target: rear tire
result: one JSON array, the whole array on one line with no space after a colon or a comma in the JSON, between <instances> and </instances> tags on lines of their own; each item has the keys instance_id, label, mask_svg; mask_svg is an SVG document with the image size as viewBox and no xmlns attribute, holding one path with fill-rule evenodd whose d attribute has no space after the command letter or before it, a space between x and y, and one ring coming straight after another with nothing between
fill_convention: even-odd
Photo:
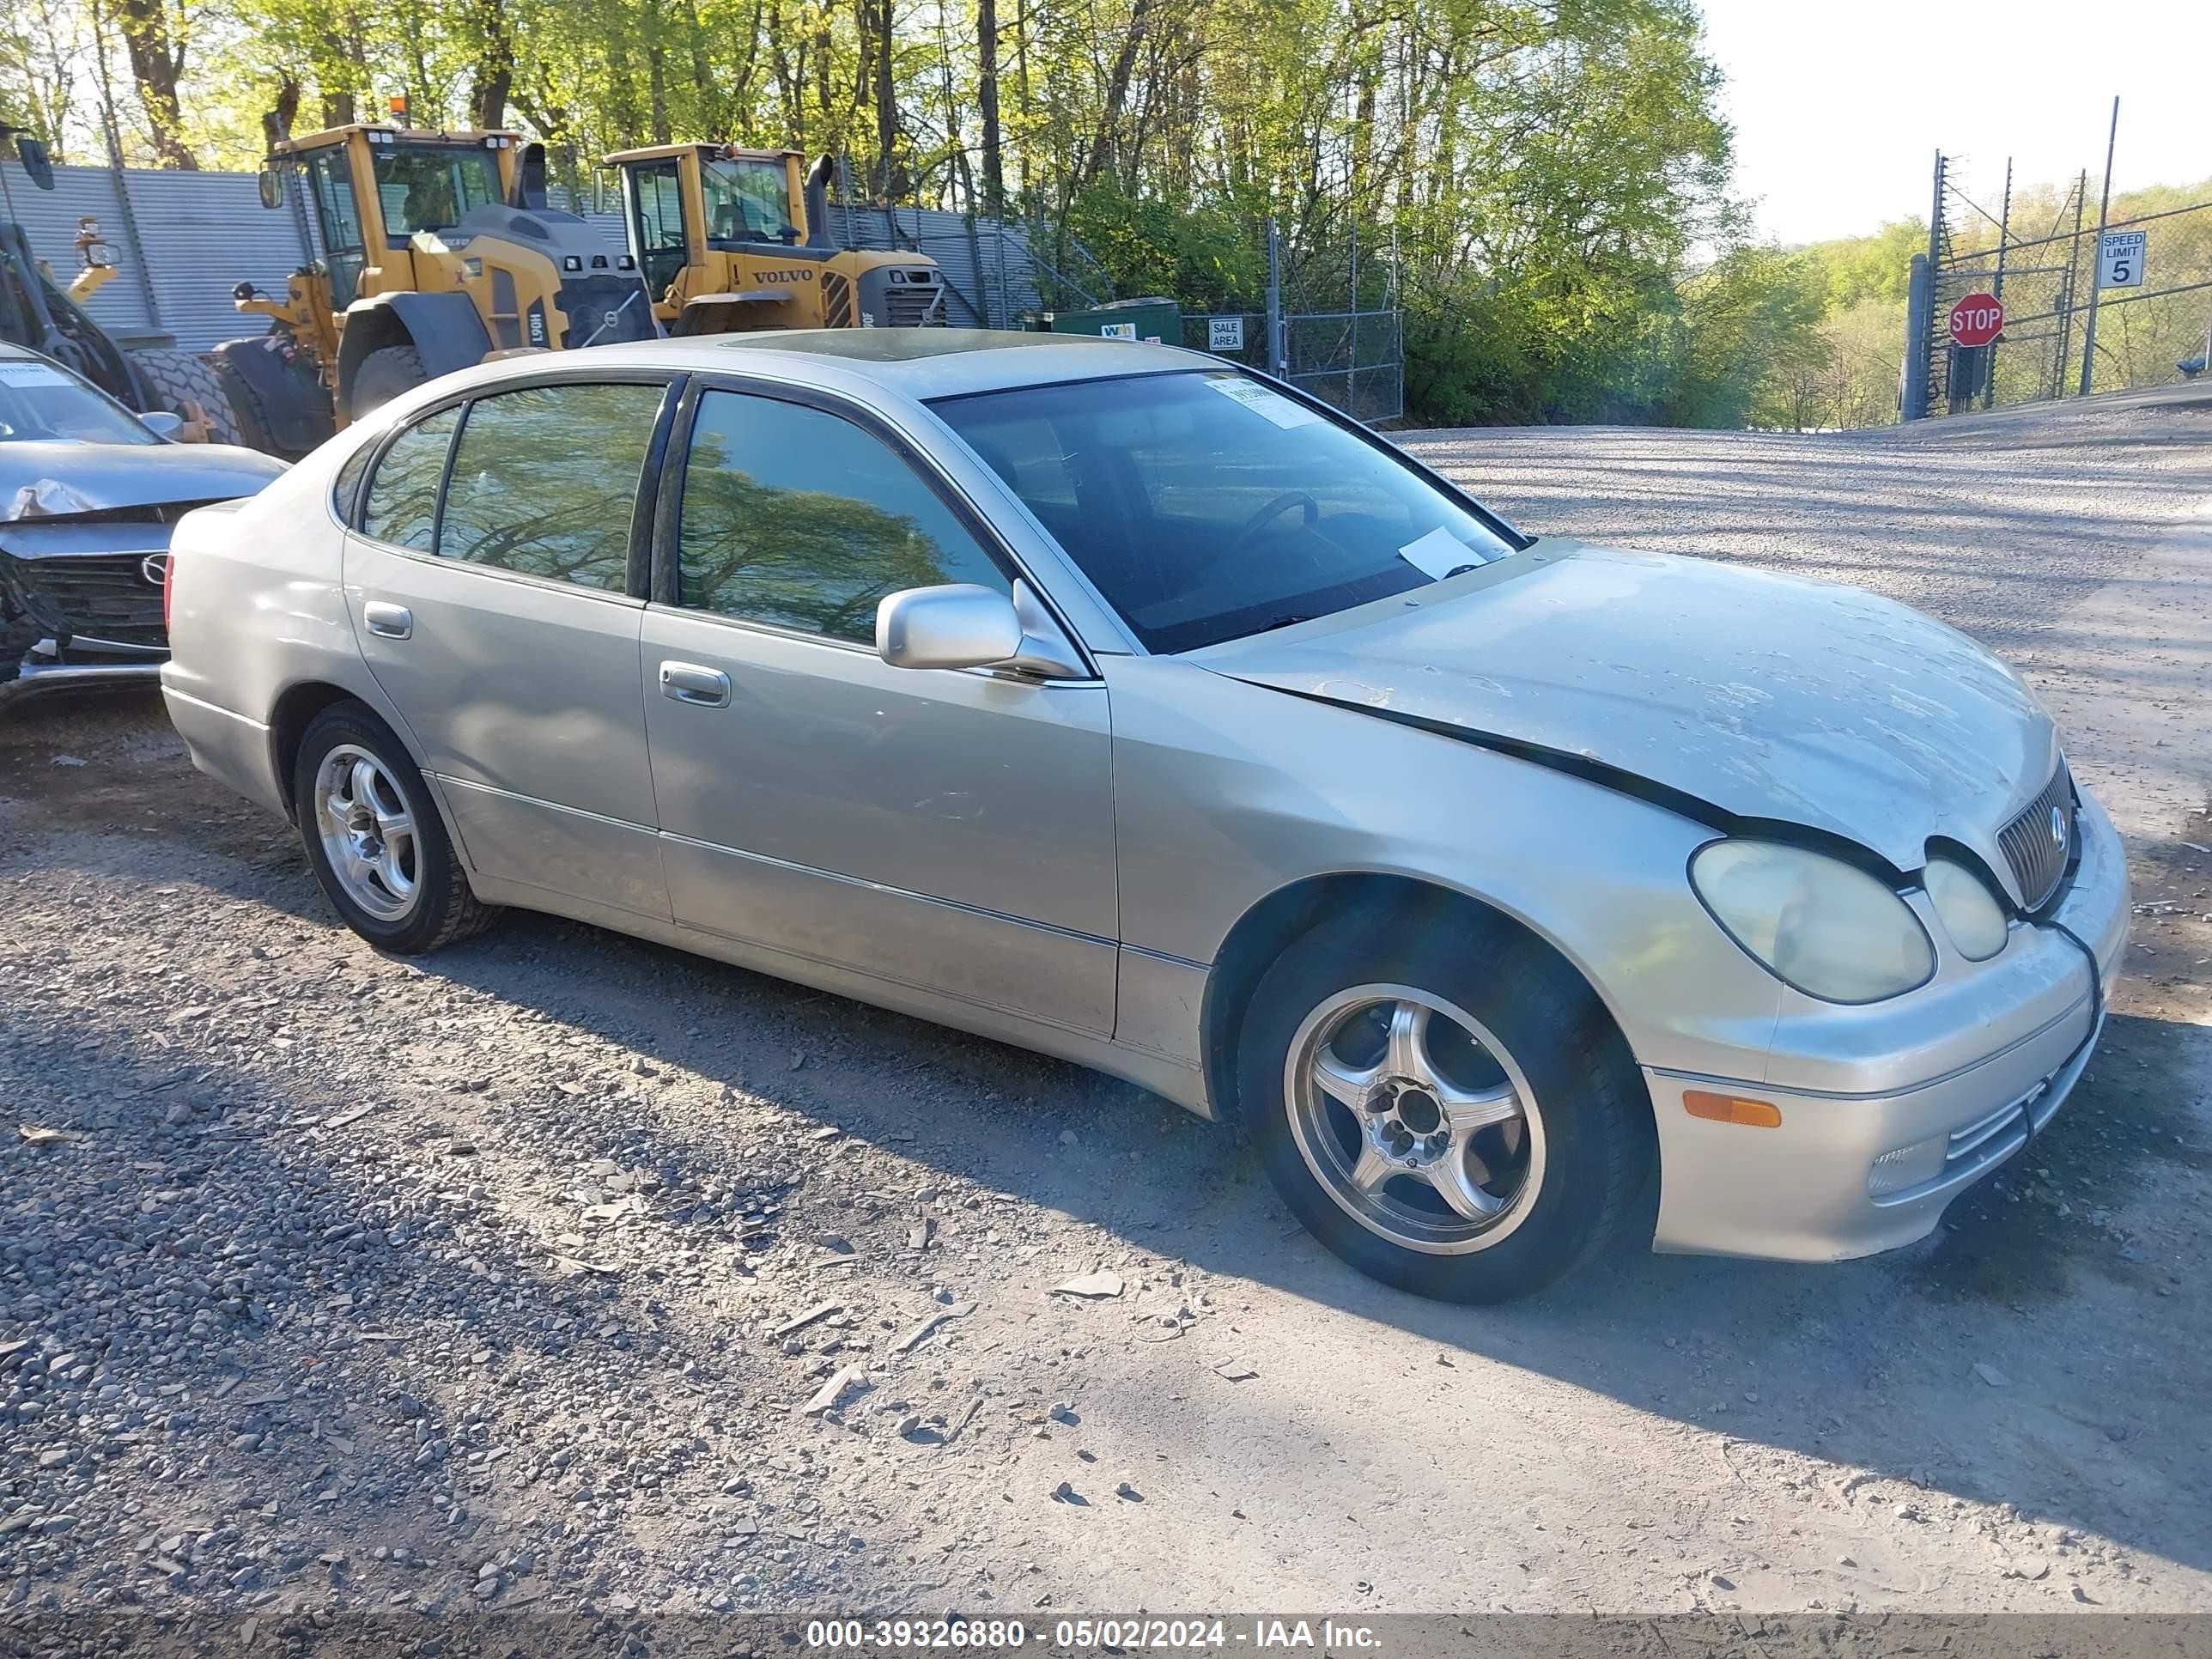
<instances>
[{"instance_id":1,"label":"rear tire","mask_svg":"<svg viewBox=\"0 0 2212 1659\"><path fill-rule=\"evenodd\" d=\"M401 954L426 953L480 932L497 914L476 898L418 768L388 728L362 705L342 702L316 715L303 737L294 768L295 817L318 882L348 926L374 946Z\"/></svg>"},{"instance_id":2,"label":"rear tire","mask_svg":"<svg viewBox=\"0 0 2212 1659\"><path fill-rule=\"evenodd\" d=\"M1307 1228L1337 1255L1370 1277L1413 1293L1457 1303L1496 1303L1537 1291L1599 1251L1626 1218L1654 1156L1648 1094L1626 1044L1589 988L1557 957L1503 921L1438 927L1433 916L1368 914L1324 922L1291 945L1257 986L1238 1043L1238 1103L1278 1191Z\"/></svg>"},{"instance_id":3,"label":"rear tire","mask_svg":"<svg viewBox=\"0 0 2212 1659\"><path fill-rule=\"evenodd\" d=\"M131 359L152 391L156 405L191 419L190 404L198 404L207 424L210 441L235 446L242 441L240 425L214 368L195 354L179 349L149 349L132 352Z\"/></svg>"},{"instance_id":4,"label":"rear tire","mask_svg":"<svg viewBox=\"0 0 2212 1659\"><path fill-rule=\"evenodd\" d=\"M217 372L240 434L238 441L257 451L289 459L300 459L295 455L285 455L277 442L273 428L258 393L242 375L224 367L218 359Z\"/></svg>"},{"instance_id":5,"label":"rear tire","mask_svg":"<svg viewBox=\"0 0 2212 1659\"><path fill-rule=\"evenodd\" d=\"M410 344L381 348L366 355L355 374L349 397L350 419L358 421L383 404L426 382L429 377L417 349Z\"/></svg>"}]
</instances>

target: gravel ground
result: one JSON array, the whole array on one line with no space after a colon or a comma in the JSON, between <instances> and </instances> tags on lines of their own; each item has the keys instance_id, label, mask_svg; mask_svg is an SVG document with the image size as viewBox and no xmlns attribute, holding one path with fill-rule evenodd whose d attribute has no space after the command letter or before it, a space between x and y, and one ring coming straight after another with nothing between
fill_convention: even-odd
<instances>
[{"instance_id":1,"label":"gravel ground","mask_svg":"<svg viewBox=\"0 0 2212 1659\"><path fill-rule=\"evenodd\" d=\"M35 705L0 723L0 1069L9 1128L0 1179L0 1609L143 1607L281 1628L328 1610L536 1607L623 1626L661 1608L999 1613L1272 1605L1322 1610L2212 1610L2212 1440L2203 1406L2211 899L2212 399L2136 398L1902 433L1800 438L1593 429L1413 434L1404 441L1538 530L1735 558L1879 587L1978 634L2035 678L2134 849L2140 948L2093 1073L2028 1162L1980 1187L1924 1248L1826 1269L1622 1255L1534 1300L1498 1310L1448 1310L1378 1290L1305 1239L1229 1137L1120 1083L570 923L515 915L487 937L418 963L381 958L333 921L289 831L191 772L153 698Z\"/></svg>"}]
</instances>

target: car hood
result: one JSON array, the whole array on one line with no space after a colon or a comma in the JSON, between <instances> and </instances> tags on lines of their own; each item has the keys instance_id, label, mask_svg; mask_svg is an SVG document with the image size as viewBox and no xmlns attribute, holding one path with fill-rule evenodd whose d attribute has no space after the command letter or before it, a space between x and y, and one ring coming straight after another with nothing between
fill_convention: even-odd
<instances>
[{"instance_id":1,"label":"car hood","mask_svg":"<svg viewBox=\"0 0 2212 1659\"><path fill-rule=\"evenodd\" d=\"M1850 839L1905 872L1920 868L1929 837L1950 836L2005 868L1995 836L2008 816L2048 782L2059 753L2052 721L2009 668L1964 635L1903 606L1859 590L1685 558L1620 551L1547 538L1530 550L1431 587L1307 623L1188 653L1189 660L1239 680L1437 727L1561 764L1649 781L1721 822L1778 821Z\"/></svg>"},{"instance_id":2,"label":"car hood","mask_svg":"<svg viewBox=\"0 0 2212 1659\"><path fill-rule=\"evenodd\" d=\"M169 503L228 499L255 494L286 470L284 463L252 450L231 446L165 443L143 445L0 441L0 520L14 516L10 507L27 488L44 500L61 500L62 495L39 487L58 482L78 504L58 509L68 513L106 512Z\"/></svg>"}]
</instances>

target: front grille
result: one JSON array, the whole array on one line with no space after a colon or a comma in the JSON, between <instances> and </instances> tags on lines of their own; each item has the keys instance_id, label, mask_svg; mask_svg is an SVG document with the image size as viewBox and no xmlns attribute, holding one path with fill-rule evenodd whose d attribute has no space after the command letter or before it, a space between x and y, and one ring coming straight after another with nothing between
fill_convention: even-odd
<instances>
[{"instance_id":1,"label":"front grille","mask_svg":"<svg viewBox=\"0 0 2212 1659\"><path fill-rule=\"evenodd\" d=\"M1999 843L2008 860L2026 908L2037 909L2057 890L2075 853L2076 802L2069 769L2063 758L2043 792L2000 830Z\"/></svg>"},{"instance_id":2,"label":"front grille","mask_svg":"<svg viewBox=\"0 0 2212 1659\"><path fill-rule=\"evenodd\" d=\"M886 324L890 326L908 327L944 325L945 295L942 279L934 270L917 270L889 272L891 280L885 289Z\"/></svg>"},{"instance_id":3,"label":"front grille","mask_svg":"<svg viewBox=\"0 0 2212 1659\"><path fill-rule=\"evenodd\" d=\"M650 300L642 280L632 274L568 276L561 285L557 301L569 321L564 344L571 349L588 344L611 344L653 338L658 331Z\"/></svg>"},{"instance_id":4,"label":"front grille","mask_svg":"<svg viewBox=\"0 0 2212 1659\"><path fill-rule=\"evenodd\" d=\"M149 580L143 568L147 551L106 554L71 554L24 559L0 552L0 583L16 605L61 642L78 635L125 644L160 647L167 643L161 623L161 587Z\"/></svg>"}]
</instances>

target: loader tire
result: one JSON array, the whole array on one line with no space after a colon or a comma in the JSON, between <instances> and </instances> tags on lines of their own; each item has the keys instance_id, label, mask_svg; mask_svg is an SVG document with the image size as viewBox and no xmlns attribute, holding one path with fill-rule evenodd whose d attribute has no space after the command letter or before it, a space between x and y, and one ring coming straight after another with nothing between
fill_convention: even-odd
<instances>
[{"instance_id":1,"label":"loader tire","mask_svg":"<svg viewBox=\"0 0 2212 1659\"><path fill-rule=\"evenodd\" d=\"M196 354L173 349L149 349L132 352L133 361L149 387L155 407L168 410L188 420L194 418L194 404L206 423L210 441L234 446L241 442L241 432L234 412L213 367Z\"/></svg>"},{"instance_id":2,"label":"loader tire","mask_svg":"<svg viewBox=\"0 0 2212 1659\"><path fill-rule=\"evenodd\" d=\"M349 399L351 420L359 421L380 406L426 382L429 377L417 349L410 344L381 348L368 354L362 360L353 380Z\"/></svg>"}]
</instances>

